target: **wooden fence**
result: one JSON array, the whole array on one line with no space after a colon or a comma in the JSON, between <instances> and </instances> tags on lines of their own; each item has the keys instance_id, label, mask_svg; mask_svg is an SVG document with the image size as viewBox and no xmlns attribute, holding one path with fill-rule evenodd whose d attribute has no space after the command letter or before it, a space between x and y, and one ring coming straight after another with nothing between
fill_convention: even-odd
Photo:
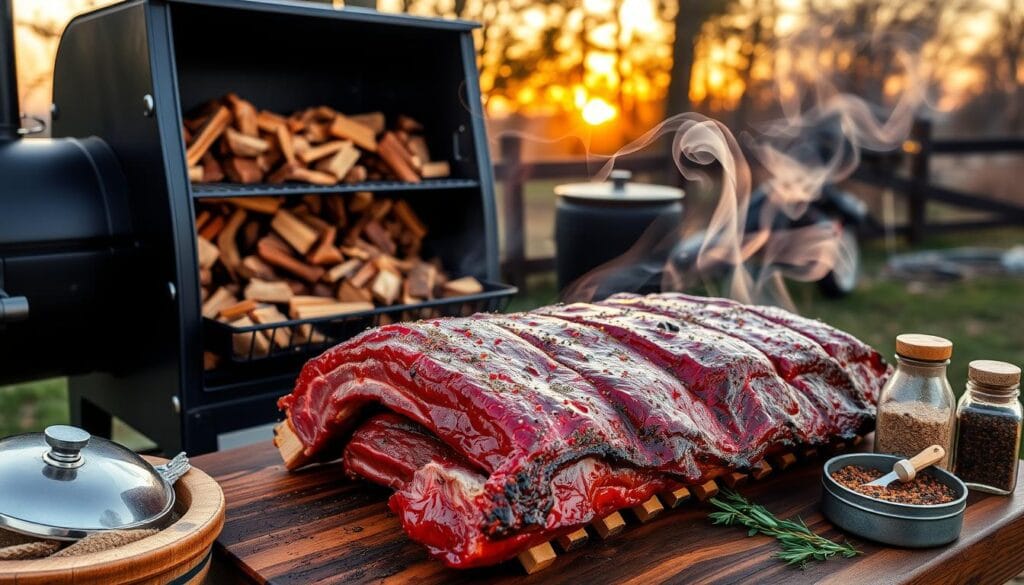
<instances>
[{"instance_id":1,"label":"wooden fence","mask_svg":"<svg viewBox=\"0 0 1024 585\"><path fill-rule=\"evenodd\" d=\"M965 230L1024 224L1024 205L979 194L968 193L932 184L929 177L932 158L938 156L958 156L991 153L1024 153L1024 138L1005 138L937 141L933 139L931 122L919 119L914 124L910 135L899 151L885 155L868 157L853 175L853 179L874 186L891 189L906 200L908 223L887 228L907 237L911 243L919 243L927 232ZM525 251L525 191L528 181L548 179L568 180L588 178L596 169L592 161L581 158L527 162L522 159L522 139L516 136L505 136L500 139L501 159L494 164L495 179L503 189L503 271L509 282L523 288L527 274L554 270L554 257L527 258ZM664 173L678 181L682 180L667 152L633 154L616 162L616 167L630 170L635 173ZM928 223L927 206L931 201L993 214L990 219ZM898 172L902 160L909 162L909 176L904 176ZM1020 199L1024 202L1024 184Z\"/></svg>"}]
</instances>

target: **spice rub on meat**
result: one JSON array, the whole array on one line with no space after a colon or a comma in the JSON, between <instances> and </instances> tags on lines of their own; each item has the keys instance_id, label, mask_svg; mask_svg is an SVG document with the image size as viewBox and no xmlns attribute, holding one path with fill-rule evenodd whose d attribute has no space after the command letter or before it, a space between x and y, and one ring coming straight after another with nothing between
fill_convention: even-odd
<instances>
[{"instance_id":1,"label":"spice rub on meat","mask_svg":"<svg viewBox=\"0 0 1024 585\"><path fill-rule=\"evenodd\" d=\"M396 324L371 330L333 348L305 365L293 392L279 401L294 439L283 451L289 467L342 454L347 473L396 489L389 502L407 533L450 567L470 567L498 563L534 545L572 531L616 510L640 504L656 493L706 481L729 471L749 469L770 453L854 437L873 428L877 396L890 371L878 353L851 336L826 325L774 309L746 306L730 301L667 293L647 296L618 295L599 303L550 306L519 314L487 315Z\"/></svg>"}]
</instances>

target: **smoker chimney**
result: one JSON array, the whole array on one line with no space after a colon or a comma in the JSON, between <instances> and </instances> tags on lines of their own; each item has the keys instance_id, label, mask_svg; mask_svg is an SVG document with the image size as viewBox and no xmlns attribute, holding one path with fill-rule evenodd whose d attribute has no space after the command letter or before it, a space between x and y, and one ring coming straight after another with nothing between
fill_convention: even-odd
<instances>
[{"instance_id":1,"label":"smoker chimney","mask_svg":"<svg viewBox=\"0 0 1024 585\"><path fill-rule=\"evenodd\" d=\"M14 25L12 8L9 0L0 0L0 142L14 140L19 137L20 121L14 48Z\"/></svg>"}]
</instances>

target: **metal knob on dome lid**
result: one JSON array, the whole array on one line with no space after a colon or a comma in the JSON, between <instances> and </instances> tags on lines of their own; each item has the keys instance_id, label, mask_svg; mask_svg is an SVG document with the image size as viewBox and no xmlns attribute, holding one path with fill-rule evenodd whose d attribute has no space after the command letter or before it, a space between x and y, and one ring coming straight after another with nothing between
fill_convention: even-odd
<instances>
[{"instance_id":1,"label":"metal knob on dome lid","mask_svg":"<svg viewBox=\"0 0 1024 585\"><path fill-rule=\"evenodd\" d=\"M73 468L81 466L84 461L80 451L88 445L91 435L83 429L67 425L54 425L44 429L44 436L46 443L52 448L42 456L45 462L56 467L65 468Z\"/></svg>"}]
</instances>

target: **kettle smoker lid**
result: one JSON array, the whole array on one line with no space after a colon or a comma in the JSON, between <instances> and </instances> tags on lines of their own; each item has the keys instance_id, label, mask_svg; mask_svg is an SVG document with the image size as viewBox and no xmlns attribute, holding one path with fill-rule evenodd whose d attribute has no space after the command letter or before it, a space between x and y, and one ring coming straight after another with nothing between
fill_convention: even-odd
<instances>
[{"instance_id":1,"label":"kettle smoker lid","mask_svg":"<svg viewBox=\"0 0 1024 585\"><path fill-rule=\"evenodd\" d=\"M556 186L554 191L557 196L573 199L598 202L649 203L666 203L682 200L684 196L683 190L674 187L659 185L629 182L633 174L627 170L614 170L609 175L610 181L598 182L597 181L565 184Z\"/></svg>"},{"instance_id":2,"label":"kettle smoker lid","mask_svg":"<svg viewBox=\"0 0 1024 585\"><path fill-rule=\"evenodd\" d=\"M175 498L171 485L147 462L134 452L109 440L95 437L76 427L55 424L41 433L22 434L0 440L0 527L39 537L72 541L97 531L153 527L170 516Z\"/></svg>"}]
</instances>

